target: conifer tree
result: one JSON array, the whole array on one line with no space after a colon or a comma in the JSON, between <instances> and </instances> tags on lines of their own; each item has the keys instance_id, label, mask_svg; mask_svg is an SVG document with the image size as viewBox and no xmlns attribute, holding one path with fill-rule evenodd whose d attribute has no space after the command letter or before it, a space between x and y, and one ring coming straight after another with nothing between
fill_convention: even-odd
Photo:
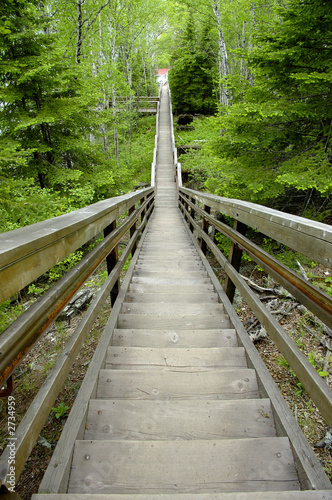
<instances>
[{"instance_id":1,"label":"conifer tree","mask_svg":"<svg viewBox=\"0 0 332 500\"><path fill-rule=\"evenodd\" d=\"M55 34L50 34L48 17L44 14L42 2L35 0L24 1L16 0L4 0L1 5L0 28L2 33L1 42L0 75L0 97L2 104L2 111L0 121L1 141L11 144L12 156L17 158L15 170L8 150L2 160L3 174L10 177L36 178L41 188L50 187L68 194L72 190L87 203L92 202L96 190L94 186L113 185L112 175L103 168L104 158L101 145L90 142L89 133L96 122L96 97L91 93L84 93L83 82L84 70L68 63L54 43Z\"/></svg>"},{"instance_id":2,"label":"conifer tree","mask_svg":"<svg viewBox=\"0 0 332 500\"><path fill-rule=\"evenodd\" d=\"M213 95L213 77L215 69L212 58L210 56L209 38L206 30L200 33L194 22L193 12L189 10L188 18L183 39L173 54L171 62L171 69L169 78L170 86L172 93L173 109L175 113L196 113L211 114L216 111L216 100Z\"/></svg>"}]
</instances>

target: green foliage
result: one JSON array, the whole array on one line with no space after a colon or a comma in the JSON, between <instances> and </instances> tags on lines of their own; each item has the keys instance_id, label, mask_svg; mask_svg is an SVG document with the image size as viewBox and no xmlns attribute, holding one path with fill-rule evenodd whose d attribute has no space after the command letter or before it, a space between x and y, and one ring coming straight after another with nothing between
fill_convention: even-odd
<instances>
[{"instance_id":1,"label":"green foliage","mask_svg":"<svg viewBox=\"0 0 332 500\"><path fill-rule=\"evenodd\" d=\"M285 6L277 10L281 19L268 27L264 26L257 33L254 47L248 59L255 76L254 83L243 89L242 96L223 116L214 119L215 127L222 131L222 136L211 145L212 154L220 158L217 168L219 180L214 192L226 196L231 196L263 203L282 194L289 185L298 190L314 189L323 196L332 194L331 171L331 138L332 108L331 104L332 74L332 54L329 48L332 35L331 27L332 15L330 7L325 1L303 2L288 0Z\"/></svg>"},{"instance_id":2,"label":"green foliage","mask_svg":"<svg viewBox=\"0 0 332 500\"><path fill-rule=\"evenodd\" d=\"M216 233L215 238L217 245L219 249L223 254L226 258L228 258L230 250L231 244L231 240L222 234L220 233Z\"/></svg>"},{"instance_id":3,"label":"green foliage","mask_svg":"<svg viewBox=\"0 0 332 500\"><path fill-rule=\"evenodd\" d=\"M64 404L66 403L62 402L56 407L52 407L52 411L54 412L55 416L56 419L63 418L67 416L68 414L69 406L68 406Z\"/></svg>"},{"instance_id":4,"label":"green foliage","mask_svg":"<svg viewBox=\"0 0 332 500\"><path fill-rule=\"evenodd\" d=\"M28 288L28 294L33 294L31 295L39 296L43 294L44 290L45 289L37 286L33 282Z\"/></svg>"},{"instance_id":5,"label":"green foliage","mask_svg":"<svg viewBox=\"0 0 332 500\"><path fill-rule=\"evenodd\" d=\"M0 304L0 334L7 328L11 325L10 324L24 312L24 308L23 304L18 303L13 304L12 305L10 299Z\"/></svg>"},{"instance_id":6,"label":"green foliage","mask_svg":"<svg viewBox=\"0 0 332 500\"><path fill-rule=\"evenodd\" d=\"M70 201L62 197L57 192L53 192L49 189L42 189L34 183L34 179L13 179L1 177L0 182L0 232L8 231L31 224L72 211L75 207L68 202Z\"/></svg>"},{"instance_id":7,"label":"green foliage","mask_svg":"<svg viewBox=\"0 0 332 500\"><path fill-rule=\"evenodd\" d=\"M163 15L163 6L148 2L150 17L144 16L144 23L140 18L147 3L123 1L120 9L115 5L97 0L93 3L80 0L73 4L57 0L46 3L35 0L14 3L10 0L3 0L0 9L0 98L2 105L0 120L0 181L17 182L18 191L25 189L19 183L28 180L45 190L45 197L54 202L55 210L50 214L33 202L31 208L28 200L28 216L19 217L14 206L8 216L4 213L7 209L0 201L3 232L43 219L66 212L127 191L136 183L135 177L141 175L148 179L147 166L151 162L147 150L153 150L153 140L150 149L143 147L136 150L131 140L137 126L134 107L118 104L118 96L133 96L141 91L156 94L154 74L150 67L156 67L148 53L157 33L149 30L158 30L159 16ZM78 9L82 15L82 37L80 41L71 33L78 33ZM35 200L40 195L35 191Z\"/></svg>"},{"instance_id":8,"label":"green foliage","mask_svg":"<svg viewBox=\"0 0 332 500\"><path fill-rule=\"evenodd\" d=\"M328 293L331 297L332 295L332 277L329 277L324 280L326 284L326 293Z\"/></svg>"},{"instance_id":9,"label":"green foliage","mask_svg":"<svg viewBox=\"0 0 332 500\"><path fill-rule=\"evenodd\" d=\"M58 281L61 277L73 267L82 259L83 255L83 251L79 250L71 254L66 258L64 259L51 269L48 273L49 277L49 281L52 282Z\"/></svg>"}]
</instances>

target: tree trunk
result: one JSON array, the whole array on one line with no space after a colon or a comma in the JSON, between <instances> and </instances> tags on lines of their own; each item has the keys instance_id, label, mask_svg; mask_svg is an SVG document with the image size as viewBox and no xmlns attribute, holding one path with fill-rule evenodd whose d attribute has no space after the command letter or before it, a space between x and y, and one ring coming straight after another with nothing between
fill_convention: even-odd
<instances>
[{"instance_id":1,"label":"tree trunk","mask_svg":"<svg viewBox=\"0 0 332 500\"><path fill-rule=\"evenodd\" d=\"M218 32L218 50L219 72L219 77L220 81L219 86L219 93L220 103L224 106L228 107L231 99L230 93L225 82L226 78L230 73L227 50L225 40L223 35L222 26L221 14L220 9L220 0L212 0L211 3L217 26Z\"/></svg>"},{"instance_id":2,"label":"tree trunk","mask_svg":"<svg viewBox=\"0 0 332 500\"><path fill-rule=\"evenodd\" d=\"M85 0L77 0L77 20L76 41L76 64L79 64L81 59L82 38L83 23L82 16L82 5L84 1Z\"/></svg>"}]
</instances>

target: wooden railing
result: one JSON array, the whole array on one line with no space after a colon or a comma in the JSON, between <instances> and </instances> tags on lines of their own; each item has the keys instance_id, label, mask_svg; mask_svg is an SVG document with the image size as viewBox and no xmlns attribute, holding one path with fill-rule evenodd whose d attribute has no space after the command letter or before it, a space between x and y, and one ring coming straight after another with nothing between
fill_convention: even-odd
<instances>
[{"instance_id":1,"label":"wooden railing","mask_svg":"<svg viewBox=\"0 0 332 500\"><path fill-rule=\"evenodd\" d=\"M18 365L47 328L60 313L73 296L99 266L106 261L108 274L108 278L96 295L69 340L65 345L58 359L16 430L15 437L16 480L18 478L57 397L76 359L85 340L106 300L110 295L112 306L118 294L120 275L127 260L135 252L138 240L147 223L154 206L156 161L158 142L157 138L159 122L159 98L155 100L157 112L157 129L151 174L151 187L100 202L67 214L0 235L0 303L13 296L83 245L91 241L102 233L105 238L98 244L74 267L60 280L56 283L0 335L0 385L2 396L9 395L13 389L13 373ZM119 258L118 254L118 244L127 233L129 241ZM1 456L1 465L7 466L10 451L8 447Z\"/></svg>"},{"instance_id":2,"label":"wooden railing","mask_svg":"<svg viewBox=\"0 0 332 500\"><path fill-rule=\"evenodd\" d=\"M117 97L117 103L124 105L131 106L136 112L143 113L158 113L158 108L160 99L160 95L158 96L142 96L132 97L134 96L128 97ZM110 101L109 105L112 106L112 104Z\"/></svg>"},{"instance_id":3,"label":"wooden railing","mask_svg":"<svg viewBox=\"0 0 332 500\"><path fill-rule=\"evenodd\" d=\"M4 300L50 268L63 258L101 232L104 232L104 239L58 282L54 285L10 326L0 337L0 350L1 354L0 369L1 383L10 380L17 365L71 298L101 263L106 260L109 275L107 280L97 294L72 335L16 431L16 477L18 477L33 446L84 342L108 296L115 302L118 291L120 274L129 256L134 253L139 236L145 227L154 205L154 188L150 187L137 192L101 202L81 210L24 228L0 235L1 256L2 267L0 271L1 282L5 285L4 276L12 275L11 285L5 286L1 293ZM129 241L119 259L117 248L120 241L129 232ZM6 463L6 455L10 452L4 451L1 462ZM118 218L123 222L117 226Z\"/></svg>"},{"instance_id":4,"label":"wooden railing","mask_svg":"<svg viewBox=\"0 0 332 500\"><path fill-rule=\"evenodd\" d=\"M179 196L179 206L191 230L199 241L203 254L207 253L208 247L226 274L224 290L232 303L236 288L276 345L320 411L328 425L332 427L332 392L326 383L282 327L250 288L239 272L243 251L247 254L292 295L299 302L312 312L328 327L332 329L332 298L290 269L244 236L249 227L329 268L332 268L332 226L275 210L267 207L235 199L228 199L182 187L181 165L177 160L174 132L171 132L175 172L175 180L177 184ZM209 236L210 227L226 236L231 242L229 257L225 257L218 247L214 239ZM213 212L219 212L223 221L218 220L213 216ZM233 228L226 222L227 218L233 219ZM172 102L170 108L172 114Z\"/></svg>"},{"instance_id":5,"label":"wooden railing","mask_svg":"<svg viewBox=\"0 0 332 500\"><path fill-rule=\"evenodd\" d=\"M328 267L332 265L332 230L331 226L281 212L251 203L223 198L179 186L179 205L190 228L199 240L204 254L208 247L225 272L226 278L224 286L227 295L232 302L236 288L279 349L329 425L332 426L332 393L327 384L273 316L250 288L238 271L243 251L248 255L291 294L294 298L317 316L328 327L332 328L332 298L317 288L244 236L249 227ZM209 235L210 226L231 240L231 247L228 259L222 254L215 242ZM233 227L226 223L216 219L212 213L217 211L233 220Z\"/></svg>"}]
</instances>

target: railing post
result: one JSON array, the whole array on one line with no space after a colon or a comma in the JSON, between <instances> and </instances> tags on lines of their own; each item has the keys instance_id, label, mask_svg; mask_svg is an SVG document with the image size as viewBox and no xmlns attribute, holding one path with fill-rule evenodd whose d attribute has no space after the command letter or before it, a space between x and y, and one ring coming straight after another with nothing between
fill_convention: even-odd
<instances>
[{"instance_id":1,"label":"railing post","mask_svg":"<svg viewBox=\"0 0 332 500\"><path fill-rule=\"evenodd\" d=\"M208 234L209 224L207 220L203 217L203 219L202 228L205 233ZM205 256L207 252L207 244L204 239L202 239L201 244L201 249L204 254ZM204 211L208 214L210 214L211 209L210 206L205 205L204 207Z\"/></svg>"},{"instance_id":2,"label":"railing post","mask_svg":"<svg viewBox=\"0 0 332 500\"><path fill-rule=\"evenodd\" d=\"M136 230L136 222L131 226L130 231L130 239L133 236ZM137 246L135 241L135 244L133 245L131 255L133 256L136 251ZM129 209L129 217L135 210L135 205Z\"/></svg>"},{"instance_id":3,"label":"railing post","mask_svg":"<svg viewBox=\"0 0 332 500\"><path fill-rule=\"evenodd\" d=\"M148 201L146 208L147 221L148 221L151 215L150 208L153 203L153 199L154 197L153 193L151 194L149 194L148 197L150 200L151 201Z\"/></svg>"},{"instance_id":4,"label":"railing post","mask_svg":"<svg viewBox=\"0 0 332 500\"><path fill-rule=\"evenodd\" d=\"M146 212L146 208L142 211L141 216L141 223L143 223L145 216ZM147 198L146 195L141 201L141 205L145 203Z\"/></svg>"},{"instance_id":5,"label":"railing post","mask_svg":"<svg viewBox=\"0 0 332 500\"><path fill-rule=\"evenodd\" d=\"M237 271L239 271L241 263L242 257L242 251L235 242L231 242L231 246L228 260L235 269ZM225 292L231 303L233 302L236 288L234 284L227 274L224 285ZM233 228L238 232L243 235L245 235L247 229L247 225L239 221L235 220Z\"/></svg>"},{"instance_id":6,"label":"railing post","mask_svg":"<svg viewBox=\"0 0 332 500\"><path fill-rule=\"evenodd\" d=\"M194 219L195 215L195 209L192 207L191 206L190 212L191 218ZM190 221L190 223L189 227L191 232L193 232L193 225ZM191 202L194 204L196 204L196 200L193 198L191 198Z\"/></svg>"},{"instance_id":7,"label":"railing post","mask_svg":"<svg viewBox=\"0 0 332 500\"><path fill-rule=\"evenodd\" d=\"M106 261L108 274L110 274L115 266L118 260L118 245L116 245L116 246L109 254L106 258ZM115 302L119 292L120 286L120 280L117 280L117 281L112 289L110 293L111 303L112 307L113 306ZM116 220L104 229L104 237L107 237L110 233L116 229Z\"/></svg>"}]
</instances>

